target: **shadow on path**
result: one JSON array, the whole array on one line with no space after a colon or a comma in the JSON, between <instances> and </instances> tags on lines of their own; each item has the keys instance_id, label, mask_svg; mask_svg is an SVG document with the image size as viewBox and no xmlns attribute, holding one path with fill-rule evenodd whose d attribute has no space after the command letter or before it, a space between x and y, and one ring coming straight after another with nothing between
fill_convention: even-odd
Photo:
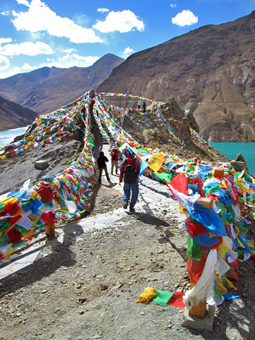
<instances>
[{"instance_id":1,"label":"shadow on path","mask_svg":"<svg viewBox=\"0 0 255 340\"><path fill-rule=\"evenodd\" d=\"M172 221L169 223L156 217L146 201L146 196L145 198L143 194L140 194L140 196L144 202L143 208L148 212L144 214L146 217L139 218L144 222L144 223L156 225L155 229L159 230L165 235L158 239L158 242L161 244L169 243L173 249L175 249L178 253L183 259L185 261L187 261L186 248L187 247L177 248L177 246L170 239L176 236L169 230L169 227L174 228L172 227L176 227L176 222ZM172 197L171 193L170 195L166 197ZM135 215L140 215L139 213L135 213ZM152 190L154 189L149 187L147 187ZM153 190L157 192L159 191L155 190ZM160 193L163 194L165 193ZM165 196L167 195L166 193Z\"/></svg>"},{"instance_id":2,"label":"shadow on path","mask_svg":"<svg viewBox=\"0 0 255 340\"><path fill-rule=\"evenodd\" d=\"M62 267L71 267L76 264L75 255L70 249L70 247L75 241L77 236L84 233L83 229L77 224L70 226L66 225L62 227L64 232L64 236L63 243L59 242L56 237L52 239L47 239L46 244L32 251L21 256L20 258L24 257L28 254L31 254L39 250L44 249L50 248L48 250L49 254L44 257L39 258L31 264L12 274L8 276L1 280L0 292L0 296L6 295L6 294L14 292L19 289L35 282L39 281L45 277L49 276L57 270ZM56 229L56 235L57 233L57 228Z\"/></svg>"}]
</instances>

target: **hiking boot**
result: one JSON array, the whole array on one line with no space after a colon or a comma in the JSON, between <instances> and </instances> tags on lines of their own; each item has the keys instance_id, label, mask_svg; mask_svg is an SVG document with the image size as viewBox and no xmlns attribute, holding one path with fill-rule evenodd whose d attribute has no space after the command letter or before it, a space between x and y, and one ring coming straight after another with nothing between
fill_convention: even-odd
<instances>
[{"instance_id":1,"label":"hiking boot","mask_svg":"<svg viewBox=\"0 0 255 340\"><path fill-rule=\"evenodd\" d=\"M127 209L128 205L128 203L124 203L123 208L126 209Z\"/></svg>"},{"instance_id":2,"label":"hiking boot","mask_svg":"<svg viewBox=\"0 0 255 340\"><path fill-rule=\"evenodd\" d=\"M130 208L130 212L135 212L135 209L134 208Z\"/></svg>"}]
</instances>

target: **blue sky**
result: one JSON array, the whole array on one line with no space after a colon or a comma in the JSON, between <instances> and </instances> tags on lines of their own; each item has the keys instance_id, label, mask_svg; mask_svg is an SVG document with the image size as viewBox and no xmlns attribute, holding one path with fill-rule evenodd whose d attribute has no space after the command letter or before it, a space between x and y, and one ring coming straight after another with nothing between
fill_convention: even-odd
<instances>
[{"instance_id":1,"label":"blue sky","mask_svg":"<svg viewBox=\"0 0 255 340\"><path fill-rule=\"evenodd\" d=\"M255 0L139 0L120 1L54 0L0 0L0 79L5 78L17 73L28 72L46 66L66 67L77 66L84 67L92 65L96 60L108 53L112 53L120 57L125 58L134 53L162 43L172 38L183 34L202 26L209 24L221 24L249 14L255 9Z\"/></svg>"}]
</instances>

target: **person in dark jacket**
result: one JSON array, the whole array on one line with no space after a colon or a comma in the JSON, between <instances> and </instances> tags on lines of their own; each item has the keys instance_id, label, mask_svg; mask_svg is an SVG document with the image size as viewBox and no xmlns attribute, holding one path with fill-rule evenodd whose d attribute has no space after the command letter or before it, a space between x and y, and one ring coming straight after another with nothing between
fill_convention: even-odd
<instances>
[{"instance_id":1,"label":"person in dark jacket","mask_svg":"<svg viewBox=\"0 0 255 340\"><path fill-rule=\"evenodd\" d=\"M108 182L110 182L109 174L108 174L106 162L108 162L108 159L105 155L104 157L104 153L102 150L99 154L98 160L97 160L99 171L100 171L99 176L99 183L101 183L101 178L103 170L104 170L107 178Z\"/></svg>"},{"instance_id":2,"label":"person in dark jacket","mask_svg":"<svg viewBox=\"0 0 255 340\"><path fill-rule=\"evenodd\" d=\"M134 207L137 201L138 197L139 189L138 182L138 178L140 170L140 165L139 161L135 158L134 159L134 154L132 154L128 153L126 159L123 163L121 169L119 184L120 185L124 177L124 186L123 188L124 192L123 196L124 202L123 208L125 209L127 208L131 193L132 191L132 195L130 205L130 212L135 212L135 211ZM129 165L132 164L134 168L136 174L136 178L132 181L128 180L128 178L126 178L126 171L127 165ZM129 183L132 182L134 183Z\"/></svg>"},{"instance_id":3,"label":"person in dark jacket","mask_svg":"<svg viewBox=\"0 0 255 340\"><path fill-rule=\"evenodd\" d=\"M146 104L144 100L143 103L143 112L146 112Z\"/></svg>"}]
</instances>

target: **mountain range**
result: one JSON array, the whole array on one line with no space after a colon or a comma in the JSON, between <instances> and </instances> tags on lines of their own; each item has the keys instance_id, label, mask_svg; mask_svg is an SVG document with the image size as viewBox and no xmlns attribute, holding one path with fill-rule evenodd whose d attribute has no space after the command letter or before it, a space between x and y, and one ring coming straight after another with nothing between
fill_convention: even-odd
<instances>
[{"instance_id":1,"label":"mountain range","mask_svg":"<svg viewBox=\"0 0 255 340\"><path fill-rule=\"evenodd\" d=\"M83 93L93 88L97 88L99 84L109 76L114 67L117 66L125 60L112 54L107 54L101 58L89 67L75 67L64 69L53 67L45 67L26 73L18 74L8 78L0 80L0 91L1 101L4 102L4 99L14 102L40 114L48 113L57 109L80 97ZM20 123L23 124L23 113L19 110L16 111L13 105L14 115L20 115L21 119ZM11 124L12 118L9 114L5 119ZM2 115L0 131L6 129L2 125ZM1 111L1 102L0 104L0 113ZM11 127L17 127L15 124ZM32 123L33 120L28 123Z\"/></svg>"},{"instance_id":2,"label":"mountain range","mask_svg":"<svg viewBox=\"0 0 255 340\"><path fill-rule=\"evenodd\" d=\"M53 111L75 99L92 87L99 92L115 92L136 95L158 101L166 102L170 98L175 98L183 108L192 112L200 129L200 135L209 142L224 141L240 142L255 141L255 10L250 15L219 25L210 25L204 26L151 48L133 54L125 60L111 54L107 54L90 67L84 68L73 67L68 69L44 68L25 74L19 74L9 78L0 80L0 95L4 98L15 102L41 114ZM114 104L125 107L136 106L135 100L118 97L107 99Z\"/></svg>"}]
</instances>

